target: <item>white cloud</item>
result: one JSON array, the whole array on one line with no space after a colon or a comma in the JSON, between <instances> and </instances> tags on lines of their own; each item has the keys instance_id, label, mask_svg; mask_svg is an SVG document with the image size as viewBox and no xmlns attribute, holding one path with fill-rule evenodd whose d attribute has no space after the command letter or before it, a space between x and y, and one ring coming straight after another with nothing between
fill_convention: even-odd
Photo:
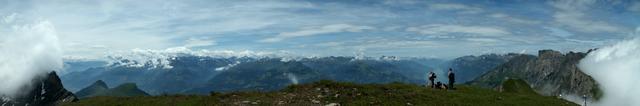
<instances>
[{"instance_id":1,"label":"white cloud","mask_svg":"<svg viewBox=\"0 0 640 106\"><path fill-rule=\"evenodd\" d=\"M484 10L482 8L474 7L466 5L461 4L445 3L437 3L435 4L430 4L429 7L430 9L437 10L438 10L457 11L458 13L467 14L475 14L482 13Z\"/></svg>"},{"instance_id":2,"label":"white cloud","mask_svg":"<svg viewBox=\"0 0 640 106\"><path fill-rule=\"evenodd\" d=\"M605 32L620 32L624 30L623 28L609 24L609 23L602 21L594 21L586 19L585 14L583 13L564 11L566 12L560 12L553 15L553 19L554 18L556 23L560 24L560 26L565 27L567 27L577 31L590 33Z\"/></svg>"},{"instance_id":3,"label":"white cloud","mask_svg":"<svg viewBox=\"0 0 640 106\"><path fill-rule=\"evenodd\" d=\"M584 32L589 33L610 32L614 33L621 32L625 31L626 29L622 27L616 26L604 21L600 21L589 19L588 12L597 1L595 0L562 0L558 1L553 1L548 3L558 10L553 14L554 22L560 26L569 28L576 31Z\"/></svg>"},{"instance_id":4,"label":"white cloud","mask_svg":"<svg viewBox=\"0 0 640 106\"><path fill-rule=\"evenodd\" d=\"M605 106L640 106L640 91L636 90L640 87L639 77L637 77L640 73L640 53L640 39L634 39L632 40L624 41L611 46L601 48L589 54L585 58L581 60L578 66L584 72L592 77L599 83L600 87L603 91L603 95L596 105Z\"/></svg>"},{"instance_id":5,"label":"white cloud","mask_svg":"<svg viewBox=\"0 0 640 106\"><path fill-rule=\"evenodd\" d=\"M557 36L560 37L566 37L564 38L569 37L574 35L574 34L565 30L559 28L551 27L542 27L545 29L549 31L551 35Z\"/></svg>"},{"instance_id":6,"label":"white cloud","mask_svg":"<svg viewBox=\"0 0 640 106\"><path fill-rule=\"evenodd\" d=\"M29 85L35 78L46 75L49 72L62 69L62 51L60 48L56 30L51 22L44 20L34 20L24 19L21 17L15 17L15 14L2 19L7 23L0 23L0 40L3 44L0 48L0 86L0 97L15 97L19 95L23 95L29 91L22 91L28 89Z\"/></svg>"},{"instance_id":7,"label":"white cloud","mask_svg":"<svg viewBox=\"0 0 640 106\"><path fill-rule=\"evenodd\" d=\"M236 61L235 63L229 64L226 66L215 68L215 71L223 71L228 70L228 69L233 67L241 63L240 61Z\"/></svg>"},{"instance_id":8,"label":"white cloud","mask_svg":"<svg viewBox=\"0 0 640 106\"><path fill-rule=\"evenodd\" d=\"M402 29L404 27L402 26L386 26L388 27L384 27L383 30L384 31L395 31L399 29Z\"/></svg>"},{"instance_id":9,"label":"white cloud","mask_svg":"<svg viewBox=\"0 0 640 106\"><path fill-rule=\"evenodd\" d=\"M495 42L499 42L500 40L489 38L468 38L465 40L469 41L478 42L486 42L490 43Z\"/></svg>"},{"instance_id":10,"label":"white cloud","mask_svg":"<svg viewBox=\"0 0 640 106\"><path fill-rule=\"evenodd\" d=\"M298 37L312 36L326 34L334 33L347 32L362 32L360 31L375 29L375 27L369 26L361 26L346 24L332 24L330 25L320 26L310 27L304 28L298 31L290 32L283 32L273 37L268 38L260 40L260 42L278 42L287 39Z\"/></svg>"},{"instance_id":11,"label":"white cloud","mask_svg":"<svg viewBox=\"0 0 640 106\"><path fill-rule=\"evenodd\" d=\"M377 38L373 39L360 39L352 44L351 45L347 45L343 43L339 46L334 46L334 48L340 49L349 48L353 50L368 49L388 49L409 48L426 48L443 47L448 46L443 43L444 42L432 41L408 41L404 40L388 39L380 39Z\"/></svg>"},{"instance_id":12,"label":"white cloud","mask_svg":"<svg viewBox=\"0 0 640 106\"><path fill-rule=\"evenodd\" d=\"M501 36L510 35L511 33L502 28L498 27L488 26L471 26L459 25L431 24L429 25L425 25L417 27L410 27L406 29L406 31L415 32L422 34L429 35L448 35L456 33L471 34L471 36Z\"/></svg>"},{"instance_id":13,"label":"white cloud","mask_svg":"<svg viewBox=\"0 0 640 106\"><path fill-rule=\"evenodd\" d=\"M6 23L12 23L15 19L17 15L16 13L11 13L13 14L3 17L3 22Z\"/></svg>"},{"instance_id":14,"label":"white cloud","mask_svg":"<svg viewBox=\"0 0 640 106\"><path fill-rule=\"evenodd\" d=\"M286 74L288 78L291 82L292 84L296 85L300 82L299 81L295 74L289 73Z\"/></svg>"},{"instance_id":15,"label":"white cloud","mask_svg":"<svg viewBox=\"0 0 640 106\"><path fill-rule=\"evenodd\" d=\"M606 42L604 41L600 41L588 40L572 39L564 39L567 41L576 43L585 44L600 45L602 45Z\"/></svg>"},{"instance_id":16,"label":"white cloud","mask_svg":"<svg viewBox=\"0 0 640 106\"><path fill-rule=\"evenodd\" d=\"M186 47L194 47L211 46L216 45L216 42L214 40L204 37L206 38L190 38L185 41L187 43L183 46Z\"/></svg>"},{"instance_id":17,"label":"white cloud","mask_svg":"<svg viewBox=\"0 0 640 106\"><path fill-rule=\"evenodd\" d=\"M301 16L294 19L290 18L294 13L288 10L317 8L310 4L305 2L269 1L197 1L172 1L150 0L148 1L83 1L67 2L45 1L32 2L28 1L3 2L0 6L0 14L4 15L0 23L14 20L6 17L13 17L12 13L17 12L27 17L46 19L56 26L66 56L103 57L107 51L128 50L136 48L151 49L161 49L185 45L179 39L207 36L214 38L225 34L238 32L251 33L255 30L266 28L275 24L281 25L309 17ZM91 45L104 45L105 48L92 48ZM199 42L199 44L186 46L204 46L206 42Z\"/></svg>"},{"instance_id":18,"label":"white cloud","mask_svg":"<svg viewBox=\"0 0 640 106\"><path fill-rule=\"evenodd\" d=\"M488 16L491 17L496 18L500 20L505 20L509 22L524 24L536 24L540 23L540 21L532 20L523 19L514 17L506 14L500 13L495 13Z\"/></svg>"},{"instance_id":19,"label":"white cloud","mask_svg":"<svg viewBox=\"0 0 640 106\"><path fill-rule=\"evenodd\" d=\"M419 2L420 1L412 0L384 0L383 4L392 5L402 5L411 4L415 4Z\"/></svg>"},{"instance_id":20,"label":"white cloud","mask_svg":"<svg viewBox=\"0 0 640 106\"><path fill-rule=\"evenodd\" d=\"M333 47L340 46L346 43L342 42L326 42L324 43L316 44L316 46L320 46Z\"/></svg>"}]
</instances>

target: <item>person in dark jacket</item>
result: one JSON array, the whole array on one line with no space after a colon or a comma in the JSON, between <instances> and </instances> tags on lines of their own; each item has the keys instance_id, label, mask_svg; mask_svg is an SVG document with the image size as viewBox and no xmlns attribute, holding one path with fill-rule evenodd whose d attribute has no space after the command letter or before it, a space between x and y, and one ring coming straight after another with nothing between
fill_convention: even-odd
<instances>
[{"instance_id":1,"label":"person in dark jacket","mask_svg":"<svg viewBox=\"0 0 640 106\"><path fill-rule=\"evenodd\" d=\"M428 77L428 78L430 82L429 85L431 88L435 88L435 82L436 76L434 72L433 71L429 72Z\"/></svg>"},{"instance_id":2,"label":"person in dark jacket","mask_svg":"<svg viewBox=\"0 0 640 106\"><path fill-rule=\"evenodd\" d=\"M452 69L453 68L449 68L448 75L449 82L448 85L449 88L454 89L455 78L455 74Z\"/></svg>"}]
</instances>

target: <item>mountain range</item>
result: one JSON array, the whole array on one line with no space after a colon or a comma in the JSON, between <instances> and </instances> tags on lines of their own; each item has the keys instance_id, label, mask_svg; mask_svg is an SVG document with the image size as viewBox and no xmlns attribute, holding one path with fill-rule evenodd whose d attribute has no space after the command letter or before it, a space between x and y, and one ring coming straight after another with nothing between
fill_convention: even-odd
<instances>
[{"instance_id":1,"label":"mountain range","mask_svg":"<svg viewBox=\"0 0 640 106\"><path fill-rule=\"evenodd\" d=\"M458 83L470 84L490 88L495 88L503 82L505 78L511 78L522 79L531 85L536 91L546 95L571 94L585 94L596 95L597 87L593 80L579 71L575 66L580 59L584 57L587 53L573 53L563 54L559 52L550 50L541 50L538 56L512 53L506 54L489 54L477 56L465 56L449 60L422 58L398 58L391 56L383 56L379 58L364 58L337 56L290 59L280 58L231 57L227 58L199 56L180 56L168 58L170 68L163 66L156 66L157 63L123 59L98 67L93 67L83 71L71 72L61 77L65 86L72 91L77 91L99 80L104 81L106 85L118 85L126 83L136 83L140 89L152 95L169 94L208 94L212 92L251 91L271 91L281 89L289 85L309 83L320 80L330 80L363 84L401 82L422 85L426 83L426 74L430 71L436 72L439 77L438 81L447 82L445 75L447 68L454 69Z\"/></svg>"}]
</instances>

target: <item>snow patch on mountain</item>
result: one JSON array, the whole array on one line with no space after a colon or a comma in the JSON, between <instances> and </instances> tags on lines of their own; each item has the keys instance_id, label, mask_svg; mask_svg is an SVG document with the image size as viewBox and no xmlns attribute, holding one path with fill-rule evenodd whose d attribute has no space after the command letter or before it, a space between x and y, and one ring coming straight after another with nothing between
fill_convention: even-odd
<instances>
[{"instance_id":1,"label":"snow patch on mountain","mask_svg":"<svg viewBox=\"0 0 640 106\"><path fill-rule=\"evenodd\" d=\"M174 67L171 65L171 61L176 59L176 57L187 56L205 57L214 58L227 58L240 57L257 58L255 59L264 58L285 58L283 57L291 58L297 56L285 51L275 52L259 52L247 50L242 51L224 50L208 50L204 49L198 50L193 50L189 48L185 47L176 47L174 48L168 48L163 50L145 49L134 49L130 51L118 52L111 53L107 56L108 66L114 66L137 67L141 68L145 67L151 69L161 68L164 69L170 69ZM220 70L216 69L216 71L224 70L235 65L231 64L229 67L220 67Z\"/></svg>"}]
</instances>

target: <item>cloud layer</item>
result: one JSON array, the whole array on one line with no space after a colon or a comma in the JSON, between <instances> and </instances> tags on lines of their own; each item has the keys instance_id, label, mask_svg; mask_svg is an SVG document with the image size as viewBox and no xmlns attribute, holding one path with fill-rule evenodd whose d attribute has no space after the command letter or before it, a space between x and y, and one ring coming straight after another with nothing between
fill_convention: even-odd
<instances>
[{"instance_id":1,"label":"cloud layer","mask_svg":"<svg viewBox=\"0 0 640 106\"><path fill-rule=\"evenodd\" d=\"M57 31L65 57L82 58L101 58L113 51L127 51L138 48L143 49L163 50L168 48L185 47L196 50L218 50L289 51L306 55L350 55L360 49L366 49L370 55L425 56L431 56L447 58L489 52L517 52L526 49L533 51L537 49L554 49L563 51L588 49L614 43L628 37L628 33L640 24L636 18L640 16L638 1L580 0L545 1L516 1L510 2L488 1L441 1L395 0L339 1L286 0L270 1L248 1L228 0L206 1L197 0L175 1L152 0L142 1L54 1L6 0L0 2L0 16L3 22L13 21L16 14L37 19L45 19L56 26Z\"/></svg>"},{"instance_id":2,"label":"cloud layer","mask_svg":"<svg viewBox=\"0 0 640 106\"><path fill-rule=\"evenodd\" d=\"M4 17L3 22L0 22L0 47L0 86L0 97L12 97L22 95L23 91L21 90L30 89L28 86L34 78L45 75L49 72L56 70L62 69L62 51L59 46L55 28L50 22L43 20L32 21L32 20L19 18L18 14L15 14L8 17Z\"/></svg>"},{"instance_id":3,"label":"cloud layer","mask_svg":"<svg viewBox=\"0 0 640 106\"><path fill-rule=\"evenodd\" d=\"M606 106L636 106L640 105L640 91L637 90L640 88L640 80L638 76L640 75L640 51L640 39L636 38L636 39L624 41L611 46L601 48L591 53L580 62L579 68L592 77L600 84L600 87L604 92L602 99L598 101L597 105Z\"/></svg>"}]
</instances>

